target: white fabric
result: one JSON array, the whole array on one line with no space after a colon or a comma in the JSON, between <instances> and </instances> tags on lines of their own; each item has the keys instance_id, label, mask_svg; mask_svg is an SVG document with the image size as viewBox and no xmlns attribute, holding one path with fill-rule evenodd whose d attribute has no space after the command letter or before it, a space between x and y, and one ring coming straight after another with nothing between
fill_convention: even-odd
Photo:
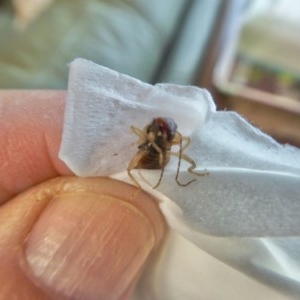
<instances>
[{"instance_id":1,"label":"white fabric","mask_svg":"<svg viewBox=\"0 0 300 300\"><path fill-rule=\"evenodd\" d=\"M185 187L177 186L175 179L177 159L172 159L157 190L153 190L146 180L155 185L161 171L142 170L132 172L143 188L155 195L170 227L170 238L166 239L161 251L146 271L135 294L135 299L258 299L298 299L300 290L300 150L287 145L283 146L250 125L234 112L217 112L208 92L198 88L164 84L152 86L82 59L76 59L70 66L68 95L60 157L77 176L89 176L108 175L131 183L125 169L137 150L136 137L130 130L131 125L142 128L157 116L173 117L181 133L191 137L191 144L186 153L196 161L199 171L206 169L210 175L203 177L196 177L196 181ZM183 162L179 179L183 182L194 177L186 172L187 165ZM201 264L209 269L201 274ZM218 274L224 274L223 280Z\"/></svg>"}]
</instances>

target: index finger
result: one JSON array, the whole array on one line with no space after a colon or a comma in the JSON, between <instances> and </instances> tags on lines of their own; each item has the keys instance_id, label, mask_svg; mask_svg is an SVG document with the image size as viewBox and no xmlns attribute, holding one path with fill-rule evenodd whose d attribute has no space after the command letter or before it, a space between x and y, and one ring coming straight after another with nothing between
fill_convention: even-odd
<instances>
[{"instance_id":1,"label":"index finger","mask_svg":"<svg viewBox=\"0 0 300 300\"><path fill-rule=\"evenodd\" d=\"M68 168L58 157L58 153L61 141L66 92L64 91L55 91L35 90L31 91L20 90L16 91L0 91L0 204L6 201L14 195L19 193L30 187L48 179L61 175L71 175L72 173Z\"/></svg>"}]
</instances>

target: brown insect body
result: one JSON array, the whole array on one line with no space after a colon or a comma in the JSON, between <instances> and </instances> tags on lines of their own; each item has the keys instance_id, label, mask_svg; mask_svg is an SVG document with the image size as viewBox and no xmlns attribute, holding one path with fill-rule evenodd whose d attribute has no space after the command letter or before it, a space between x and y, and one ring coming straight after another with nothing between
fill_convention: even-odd
<instances>
[{"instance_id":1,"label":"brown insect body","mask_svg":"<svg viewBox=\"0 0 300 300\"><path fill-rule=\"evenodd\" d=\"M148 125L143 129L147 134L147 141L141 143L138 147L139 150L137 154L142 154L140 159L135 167L137 169L161 169L166 166L169 161L170 157L170 151L172 146L172 142L174 138L176 132L177 126L173 120L169 118L156 118ZM161 152L157 149L161 149ZM160 157L160 152L161 154L162 157Z\"/></svg>"},{"instance_id":2,"label":"brown insect body","mask_svg":"<svg viewBox=\"0 0 300 300\"><path fill-rule=\"evenodd\" d=\"M187 137L183 137L177 130L177 126L173 119L165 117L159 117L153 119L151 123L149 124L142 130L132 126L131 129L139 138L138 145L138 151L129 164L127 170L129 176L134 183L139 187L141 187L131 173L131 169L161 169L161 174L158 183L152 188L156 188L160 183L162 179L165 167L169 161L171 155L178 156L178 165L175 179L179 186L185 186L196 180L195 179L183 184L178 179L181 160L182 158L192 165L188 168L188 171L199 176L205 175L208 173L197 173L192 170L196 167L195 162L189 157L183 153L183 150L187 148L190 143L190 139ZM171 152L171 148L174 144L179 146L179 152ZM183 139L186 143L184 146L182 145Z\"/></svg>"},{"instance_id":3,"label":"brown insect body","mask_svg":"<svg viewBox=\"0 0 300 300\"><path fill-rule=\"evenodd\" d=\"M155 148L151 145L147 145L147 148L140 148L140 149L137 154L139 153L141 154L142 153L143 155L135 167L135 169L162 169L163 166L166 166L169 161L170 157L170 153L163 153L163 160L161 164L159 157L159 154Z\"/></svg>"}]
</instances>

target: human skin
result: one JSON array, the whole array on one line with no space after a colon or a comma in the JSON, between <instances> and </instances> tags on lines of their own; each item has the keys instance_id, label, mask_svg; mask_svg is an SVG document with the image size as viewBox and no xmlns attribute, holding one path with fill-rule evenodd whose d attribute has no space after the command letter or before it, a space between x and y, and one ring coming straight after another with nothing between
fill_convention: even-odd
<instances>
[{"instance_id":1,"label":"human skin","mask_svg":"<svg viewBox=\"0 0 300 300\"><path fill-rule=\"evenodd\" d=\"M148 259L157 248L164 234L164 220L153 197L133 186L108 178L77 178L58 157L62 131L66 91L0 91L0 256L0 299L129 299L133 289Z\"/></svg>"}]
</instances>

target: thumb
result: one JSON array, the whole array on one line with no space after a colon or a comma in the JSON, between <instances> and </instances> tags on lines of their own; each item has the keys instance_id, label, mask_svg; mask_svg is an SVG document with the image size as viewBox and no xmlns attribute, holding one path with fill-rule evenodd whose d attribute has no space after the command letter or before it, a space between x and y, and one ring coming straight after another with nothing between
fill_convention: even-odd
<instances>
[{"instance_id":1,"label":"thumb","mask_svg":"<svg viewBox=\"0 0 300 300\"><path fill-rule=\"evenodd\" d=\"M127 299L149 255L156 247L163 236L164 226L164 221L155 201L150 195L127 184L107 178L89 178L61 177L39 185L16 197L0 208L0 257L6 257L0 261L0 283L0 299L17 298L39 299L45 297L64 299Z\"/></svg>"}]
</instances>

